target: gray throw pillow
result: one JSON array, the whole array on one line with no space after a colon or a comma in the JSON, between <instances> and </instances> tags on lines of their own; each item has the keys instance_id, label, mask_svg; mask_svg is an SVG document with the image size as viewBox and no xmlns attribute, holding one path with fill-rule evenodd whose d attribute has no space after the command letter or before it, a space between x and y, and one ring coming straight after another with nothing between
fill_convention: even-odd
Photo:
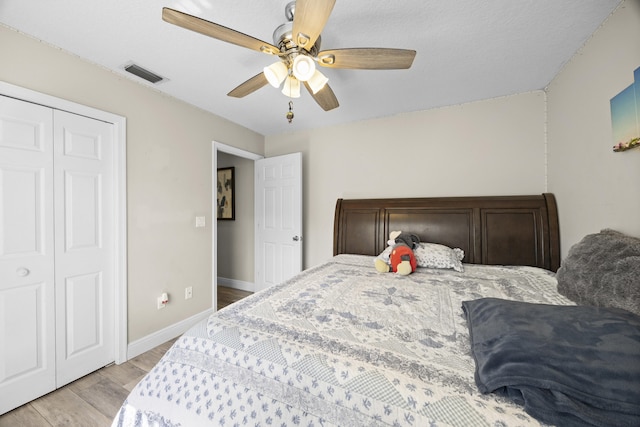
<instances>
[{"instance_id":1,"label":"gray throw pillow","mask_svg":"<svg viewBox=\"0 0 640 427\"><path fill-rule=\"evenodd\" d=\"M578 304L595 306L623 308L640 316L640 239L610 229L606 229L598 233L585 236L581 241L572 247L557 272L558 291L562 294Z\"/></svg>"}]
</instances>

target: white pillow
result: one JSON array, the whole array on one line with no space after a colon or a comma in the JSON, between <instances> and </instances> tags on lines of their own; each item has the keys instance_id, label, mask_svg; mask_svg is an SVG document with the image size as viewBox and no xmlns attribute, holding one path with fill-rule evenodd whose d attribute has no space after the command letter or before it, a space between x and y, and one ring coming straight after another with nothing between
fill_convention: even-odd
<instances>
[{"instance_id":1,"label":"white pillow","mask_svg":"<svg viewBox=\"0 0 640 427\"><path fill-rule=\"evenodd\" d=\"M417 264L420 267L435 268L452 269L459 272L464 272L462 262L461 262L464 257L464 251L458 247L453 249L443 245L431 243L419 243L418 247L414 249L414 254L416 258Z\"/></svg>"}]
</instances>

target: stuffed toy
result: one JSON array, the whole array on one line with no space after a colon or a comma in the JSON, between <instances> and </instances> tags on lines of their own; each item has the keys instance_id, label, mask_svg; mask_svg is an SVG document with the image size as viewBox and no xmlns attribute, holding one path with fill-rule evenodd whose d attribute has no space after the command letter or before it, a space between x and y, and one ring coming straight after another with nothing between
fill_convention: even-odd
<instances>
[{"instance_id":1,"label":"stuffed toy","mask_svg":"<svg viewBox=\"0 0 640 427\"><path fill-rule=\"evenodd\" d=\"M375 259L375 266L377 271L384 273L392 271L401 275L407 275L415 271L417 264L413 250L419 243L419 238L415 235L398 231L390 232L390 240L387 242L390 247L390 252L386 250L379 256ZM388 257L388 261L386 258L388 252Z\"/></svg>"}]
</instances>

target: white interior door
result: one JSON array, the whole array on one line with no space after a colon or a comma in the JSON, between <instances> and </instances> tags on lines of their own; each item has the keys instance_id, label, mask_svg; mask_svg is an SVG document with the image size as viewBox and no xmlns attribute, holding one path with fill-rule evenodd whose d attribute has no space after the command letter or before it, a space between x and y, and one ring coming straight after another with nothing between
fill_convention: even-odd
<instances>
[{"instance_id":1,"label":"white interior door","mask_svg":"<svg viewBox=\"0 0 640 427\"><path fill-rule=\"evenodd\" d=\"M284 281L302 271L302 153L294 153L286 155L262 159L255 161L255 272L256 292Z\"/></svg>"},{"instance_id":2,"label":"white interior door","mask_svg":"<svg viewBox=\"0 0 640 427\"><path fill-rule=\"evenodd\" d=\"M0 414L55 389L55 328L54 295L53 171L53 111L48 108L0 96Z\"/></svg>"},{"instance_id":3,"label":"white interior door","mask_svg":"<svg viewBox=\"0 0 640 427\"><path fill-rule=\"evenodd\" d=\"M54 122L54 174L56 197L55 235L56 257L55 269L56 285L56 327L57 383L59 387L106 365L114 361L114 280L112 276L112 265L114 256L113 239L113 160L111 156L112 124L61 111L55 109Z\"/></svg>"}]
</instances>

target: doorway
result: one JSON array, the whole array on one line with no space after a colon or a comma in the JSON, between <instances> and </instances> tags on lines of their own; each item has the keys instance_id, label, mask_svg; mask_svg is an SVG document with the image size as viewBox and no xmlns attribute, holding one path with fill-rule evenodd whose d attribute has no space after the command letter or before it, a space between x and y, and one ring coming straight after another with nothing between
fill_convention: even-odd
<instances>
[{"instance_id":1,"label":"doorway","mask_svg":"<svg viewBox=\"0 0 640 427\"><path fill-rule=\"evenodd\" d=\"M221 253L225 255L224 264L226 271L234 272L246 270L246 262L243 262L246 247L234 257L229 257L228 253L247 241L254 241L253 279L248 282L238 281L240 289L256 292L288 279L302 270L302 153L292 153L268 158L214 141L212 153L213 188L220 186L221 200L225 200L222 181L218 183L218 153L224 153L241 158L245 165L251 163L254 174L250 194L237 194L253 201L254 206L250 213L245 205L245 226L235 228L236 234L222 252L218 250L219 237L223 235L222 230L233 228L233 224L223 224L227 222L213 217L212 238L212 304L215 309L218 305L218 280L221 270L218 265ZM212 197L212 211L216 217L218 212L217 198ZM222 165L227 169L232 166L233 158L226 157L229 163ZM244 185L236 188L249 188L249 183L245 181ZM250 230L256 232L250 238Z\"/></svg>"},{"instance_id":2,"label":"doorway","mask_svg":"<svg viewBox=\"0 0 640 427\"><path fill-rule=\"evenodd\" d=\"M212 307L217 310L218 304L218 297L217 293L218 285L218 276L219 272L218 265L218 260L219 256L218 249L218 221L216 217L217 207L216 199L212 196L212 275ZM264 158L263 156L244 150L214 141L212 152L212 182L214 185L212 188L215 192L215 184L217 181L217 173L219 152L229 154L243 159L247 159L253 162ZM253 233L253 227L250 232ZM251 195L253 199L253 192Z\"/></svg>"}]
</instances>

